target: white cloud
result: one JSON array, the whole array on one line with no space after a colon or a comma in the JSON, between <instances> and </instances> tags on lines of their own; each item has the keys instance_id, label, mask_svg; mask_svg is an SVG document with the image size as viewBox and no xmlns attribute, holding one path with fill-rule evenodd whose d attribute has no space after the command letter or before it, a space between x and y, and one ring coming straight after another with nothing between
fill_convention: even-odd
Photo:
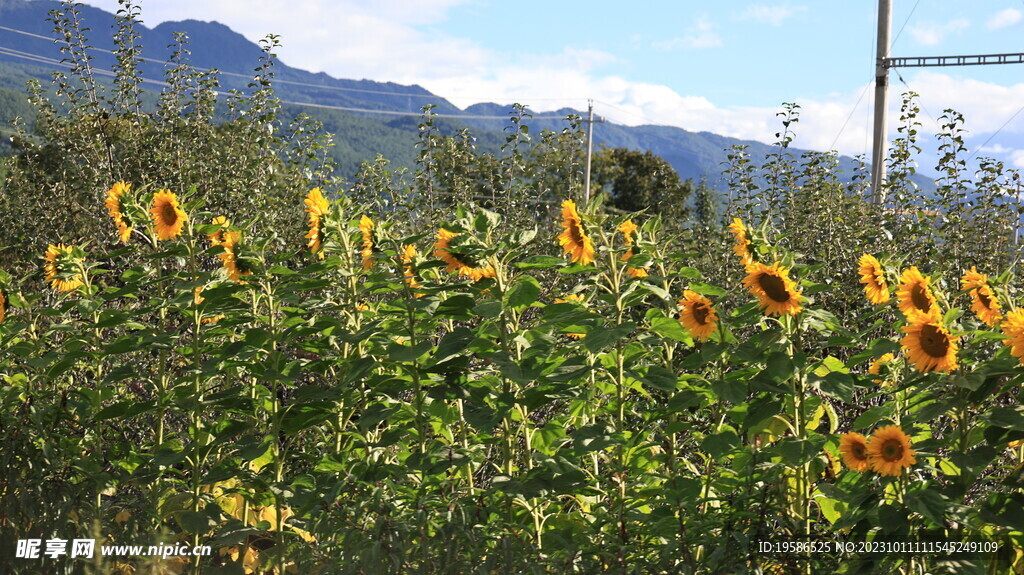
<instances>
[{"instance_id":1,"label":"white cloud","mask_svg":"<svg viewBox=\"0 0 1024 575\"><path fill-rule=\"evenodd\" d=\"M270 33L281 35L282 48L276 52L283 62L315 72L323 71L345 78L385 78L400 82L421 74L425 65L447 74L476 70L485 71L489 55L481 46L469 40L430 33L430 25L443 21L450 9L469 0L438 0L427 3L420 0L307 0L289 3L284 9L278 0L176 0L172 2L148 2L143 6L142 19L151 28L164 21L189 19L214 20L224 23L250 40L256 41ZM112 12L118 9L117 0L87 0L89 4Z\"/></svg>"},{"instance_id":2,"label":"white cloud","mask_svg":"<svg viewBox=\"0 0 1024 575\"><path fill-rule=\"evenodd\" d=\"M908 27L907 30L915 40L919 44L928 46L937 45L941 43L947 35L960 32L966 29L970 26L970 20L959 18L943 23L925 22L917 26Z\"/></svg>"},{"instance_id":3,"label":"white cloud","mask_svg":"<svg viewBox=\"0 0 1024 575\"><path fill-rule=\"evenodd\" d=\"M1007 8L993 15L987 22L987 28L993 30L1012 26L1020 22L1024 18L1024 14L1019 10L1012 8Z\"/></svg>"},{"instance_id":4,"label":"white cloud","mask_svg":"<svg viewBox=\"0 0 1024 575\"><path fill-rule=\"evenodd\" d=\"M706 15L700 15L692 26L688 27L683 36L660 42L656 42L652 45L657 49L664 50L673 50L681 48L694 49L703 49L717 47L722 45L722 41L719 35L715 31L715 26Z\"/></svg>"},{"instance_id":5,"label":"white cloud","mask_svg":"<svg viewBox=\"0 0 1024 575\"><path fill-rule=\"evenodd\" d=\"M805 6L794 7L775 5L776 6L758 5L753 5L739 15L739 19L750 19L765 23L776 27L780 26L785 20L793 16L798 12L806 10Z\"/></svg>"}]
</instances>

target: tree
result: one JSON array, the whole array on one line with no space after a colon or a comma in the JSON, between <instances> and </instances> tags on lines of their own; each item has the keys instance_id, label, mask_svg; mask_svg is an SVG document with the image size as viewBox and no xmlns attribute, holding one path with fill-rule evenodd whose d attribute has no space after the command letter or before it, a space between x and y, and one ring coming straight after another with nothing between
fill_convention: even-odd
<instances>
[{"instance_id":1,"label":"tree","mask_svg":"<svg viewBox=\"0 0 1024 575\"><path fill-rule=\"evenodd\" d=\"M90 64L91 53L75 3L67 1L51 14L58 35L66 39L61 48L70 70L56 74L50 91L35 81L28 87L37 118L30 133L18 133L13 140L17 155L9 161L0 202L0 228L5 231L0 247L0 266L14 266L38 256L48 243L112 242L113 237L102 198L114 182L127 181L137 189L170 189L188 201L231 219L240 212L261 214L250 224L235 222L261 234L277 229L300 229L303 219L302 198L311 187L332 185L333 166L326 152L331 143L318 123L303 115L290 122L281 121L280 106L272 87L277 39L272 35L262 42L263 52L247 92L234 91L226 100L218 101L218 80L215 72L200 72L188 63L187 39L180 33L166 69L166 86L159 95L143 92L138 65L141 52L135 28L140 12L133 0L123 0L117 15L116 58L113 81L104 83ZM280 239L294 245L302 237Z\"/></svg>"},{"instance_id":2,"label":"tree","mask_svg":"<svg viewBox=\"0 0 1024 575\"><path fill-rule=\"evenodd\" d=\"M688 218L689 212L687 202L694 189L692 180L682 181L677 173L667 161L649 151L639 151L622 148L603 148L594 155L594 178L600 188L610 195L610 205L621 210L632 212L647 209L651 212L660 215L668 221L680 222Z\"/></svg>"}]
</instances>

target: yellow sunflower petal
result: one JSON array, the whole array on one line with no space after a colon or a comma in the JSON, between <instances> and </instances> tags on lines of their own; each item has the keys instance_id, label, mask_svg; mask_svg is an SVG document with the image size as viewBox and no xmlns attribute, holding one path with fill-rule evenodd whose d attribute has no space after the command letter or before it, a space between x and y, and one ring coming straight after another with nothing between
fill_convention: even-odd
<instances>
[{"instance_id":1,"label":"yellow sunflower petal","mask_svg":"<svg viewBox=\"0 0 1024 575\"><path fill-rule=\"evenodd\" d=\"M900 285L897 291L897 297L900 309L908 319L912 319L915 314L922 314L931 315L941 313L938 307L937 301L930 288L931 277L923 276L915 265L903 272L900 279Z\"/></svg>"},{"instance_id":2,"label":"yellow sunflower petal","mask_svg":"<svg viewBox=\"0 0 1024 575\"><path fill-rule=\"evenodd\" d=\"M1003 318L999 301L988 282L988 276L980 273L973 267L962 276L962 290L969 290L969 294L972 300L972 308L979 320L991 327L996 326Z\"/></svg>"},{"instance_id":3,"label":"yellow sunflower petal","mask_svg":"<svg viewBox=\"0 0 1024 575\"><path fill-rule=\"evenodd\" d=\"M168 190L163 190L155 193L150 211L153 220L154 228L158 239L163 241L177 238L182 232L187 216L180 206L176 195Z\"/></svg>"},{"instance_id":4,"label":"yellow sunflower petal","mask_svg":"<svg viewBox=\"0 0 1024 575\"><path fill-rule=\"evenodd\" d=\"M689 332L691 336L701 341L708 340L717 328L718 315L711 301L702 295L687 289L678 303L680 309L678 320Z\"/></svg>"},{"instance_id":5,"label":"yellow sunflower petal","mask_svg":"<svg viewBox=\"0 0 1024 575\"><path fill-rule=\"evenodd\" d=\"M861 277L860 282L864 284L865 294L870 303L877 305L887 303L890 299L890 294L887 282L886 283L884 269L877 259L873 255L867 254L863 254L859 261L860 271Z\"/></svg>"},{"instance_id":6,"label":"yellow sunflower petal","mask_svg":"<svg viewBox=\"0 0 1024 575\"><path fill-rule=\"evenodd\" d=\"M919 372L924 373L935 371L949 372L958 369L957 357L959 337L951 335L937 315L927 315L918 313L909 324L903 327L902 331L906 334L901 340L901 344L909 360Z\"/></svg>"},{"instance_id":7,"label":"yellow sunflower petal","mask_svg":"<svg viewBox=\"0 0 1024 575\"><path fill-rule=\"evenodd\" d=\"M572 262L587 265L595 261L595 250L593 242L586 233L583 223L580 217L575 204L572 200L566 200L562 205L562 227L566 229L558 236L558 240L565 253L570 255Z\"/></svg>"},{"instance_id":8,"label":"yellow sunflower petal","mask_svg":"<svg viewBox=\"0 0 1024 575\"><path fill-rule=\"evenodd\" d=\"M891 476L901 476L903 471L916 463L915 452L911 447L910 437L897 425L889 425L877 429L867 442L867 451L872 470L882 475Z\"/></svg>"},{"instance_id":9,"label":"yellow sunflower petal","mask_svg":"<svg viewBox=\"0 0 1024 575\"><path fill-rule=\"evenodd\" d=\"M757 261L746 267L747 275L743 281L752 295L756 297L763 312L769 315L797 315L802 309L801 303L803 298L796 285L788 276L788 270L780 266L778 262L769 266Z\"/></svg>"},{"instance_id":10,"label":"yellow sunflower petal","mask_svg":"<svg viewBox=\"0 0 1024 575\"><path fill-rule=\"evenodd\" d=\"M321 259L325 258L322 250L324 240L323 219L327 215L329 208L328 200L323 196L321 188L317 187L309 191L303 203L306 205L305 211L308 213L308 222L309 230L305 236L310 252L317 255Z\"/></svg>"},{"instance_id":11,"label":"yellow sunflower petal","mask_svg":"<svg viewBox=\"0 0 1024 575\"><path fill-rule=\"evenodd\" d=\"M867 450L867 440L862 434L851 432L841 436L839 447L842 459L846 466L853 471L862 472L868 471L870 467L870 462Z\"/></svg>"}]
</instances>

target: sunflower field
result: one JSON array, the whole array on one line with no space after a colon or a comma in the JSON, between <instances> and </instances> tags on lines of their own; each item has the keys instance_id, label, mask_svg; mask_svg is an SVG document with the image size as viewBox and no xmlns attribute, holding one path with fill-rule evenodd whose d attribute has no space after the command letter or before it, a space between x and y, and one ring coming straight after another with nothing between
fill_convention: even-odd
<instances>
[{"instance_id":1,"label":"sunflower field","mask_svg":"<svg viewBox=\"0 0 1024 575\"><path fill-rule=\"evenodd\" d=\"M918 128L913 94L907 96L883 195L866 196L863 171L840 175L835 154L791 153L798 106L785 105L780 142L762 164L738 146L724 169L729 201L689 222L669 221L652 212L624 213L582 196L579 130L530 136L521 106L510 120L507 146L497 157L472 149L466 134L443 135L425 109L417 170L403 178L378 158L348 188L292 157L294 139L260 139L246 118L275 122L268 47L264 82L236 103L249 111L220 125L203 107L171 105L189 91L168 95L157 119L112 107L105 119L125 120L120 138L87 128L94 100L56 89L73 113L41 126L65 169L55 173L44 149L26 145L4 184L9 203L34 179L48 191L18 209L61 214L68 182L76 182L76 225L50 238L13 237L0 279L0 551L5 572L148 574L423 573L1024 573L1024 300L1017 271L1019 210L1005 193L1017 175L988 159L967 178L962 119L952 110L943 116L937 193L918 195L912 184ZM57 539L181 549L209 546L209 554L14 557L25 541ZM197 157L189 169L166 162L219 139L267 147L275 153ZM231 171L264 187L259 199L202 178ZM169 126L170 140L145 139ZM182 86L196 78L181 68Z\"/></svg>"}]
</instances>

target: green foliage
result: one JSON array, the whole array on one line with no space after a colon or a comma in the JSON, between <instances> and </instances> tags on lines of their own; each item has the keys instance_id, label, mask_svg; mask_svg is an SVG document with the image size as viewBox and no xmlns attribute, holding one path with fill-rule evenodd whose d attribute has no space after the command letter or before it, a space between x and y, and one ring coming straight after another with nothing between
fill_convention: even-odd
<instances>
[{"instance_id":1,"label":"green foliage","mask_svg":"<svg viewBox=\"0 0 1024 575\"><path fill-rule=\"evenodd\" d=\"M610 195L609 205L627 212L646 210L661 216L667 221L680 222L689 218L688 201L695 187L691 179L683 183L673 168L663 159L648 151L643 152L621 148L604 148L594 154L594 179L598 186L607 188Z\"/></svg>"}]
</instances>

